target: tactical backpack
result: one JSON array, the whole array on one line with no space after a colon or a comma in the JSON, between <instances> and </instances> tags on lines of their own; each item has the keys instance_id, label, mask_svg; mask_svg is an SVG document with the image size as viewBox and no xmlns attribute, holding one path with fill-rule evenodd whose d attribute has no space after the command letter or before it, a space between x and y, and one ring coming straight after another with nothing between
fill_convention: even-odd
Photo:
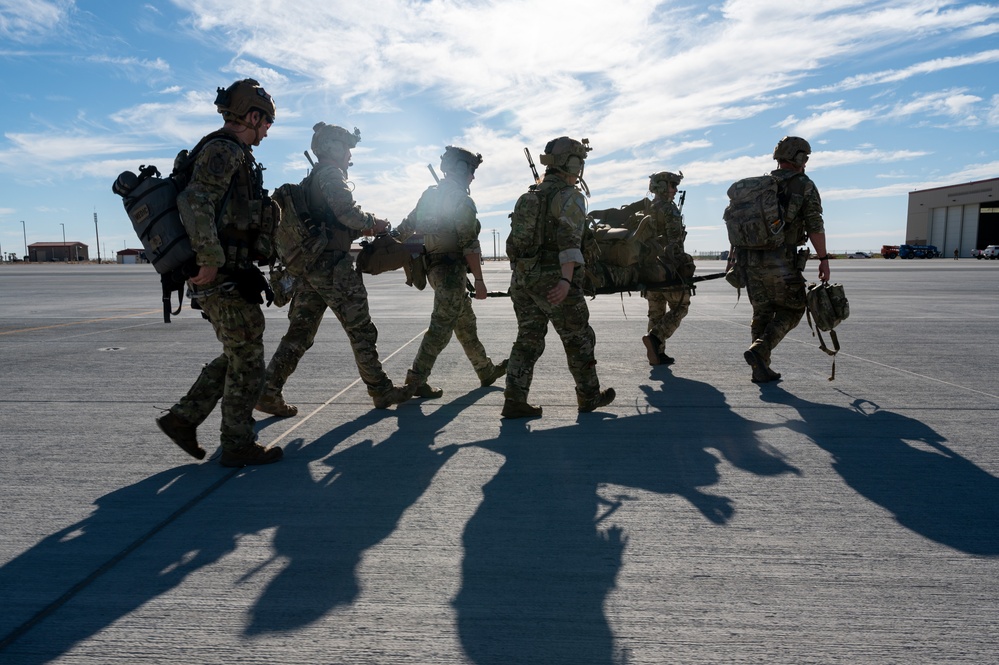
<instances>
[{"instance_id":1,"label":"tactical backpack","mask_svg":"<svg viewBox=\"0 0 999 665\"><path fill-rule=\"evenodd\" d=\"M274 234L274 244L277 255L286 271L293 276L300 277L306 274L327 247L328 238L326 225L313 218L306 203L305 190L306 183L310 175L301 184L287 183L278 187L272 195L272 199L278 203L282 210L281 219Z\"/></svg>"},{"instance_id":2,"label":"tactical backpack","mask_svg":"<svg viewBox=\"0 0 999 665\"><path fill-rule=\"evenodd\" d=\"M522 232L509 235L506 242L506 252L509 259L513 261L526 256L537 250L543 241L543 225L546 221L549 199L536 185L532 185L529 190L520 196L515 204L513 212L509 214L512 229L519 228Z\"/></svg>"},{"instance_id":3,"label":"tactical backpack","mask_svg":"<svg viewBox=\"0 0 999 665\"><path fill-rule=\"evenodd\" d=\"M784 216L786 204L781 202L780 189L781 180L774 175L767 175L745 178L734 183L728 188L729 203L723 214L731 246L736 248L762 250L779 249L786 244L784 231L785 223Z\"/></svg>"},{"instance_id":4,"label":"tactical backpack","mask_svg":"<svg viewBox=\"0 0 999 665\"><path fill-rule=\"evenodd\" d=\"M806 288L806 313L808 324L812 331L813 336L817 335L820 342L820 349L833 358L831 381L835 379L835 356L840 350L837 334L834 328L849 317L849 304L842 285L838 283L830 284L826 281L819 284L809 283ZM821 333L827 330L833 343L834 350L828 350Z\"/></svg>"},{"instance_id":5,"label":"tactical backpack","mask_svg":"<svg viewBox=\"0 0 999 665\"><path fill-rule=\"evenodd\" d=\"M187 278L197 274L196 256L180 217L176 199L189 182L197 156L206 143L218 137L238 144L237 139L227 132L217 131L206 136L191 150L182 150L175 158L173 171L164 179L155 165L140 165L138 175L130 171L123 171L112 184L112 191L122 197L125 210L144 249L145 257L161 276L164 322L169 323L171 314L177 315L182 309L184 283ZM235 182L235 177L223 199L216 217L216 225L223 214ZM178 309L171 312L171 298L174 291L178 293Z\"/></svg>"}]
</instances>

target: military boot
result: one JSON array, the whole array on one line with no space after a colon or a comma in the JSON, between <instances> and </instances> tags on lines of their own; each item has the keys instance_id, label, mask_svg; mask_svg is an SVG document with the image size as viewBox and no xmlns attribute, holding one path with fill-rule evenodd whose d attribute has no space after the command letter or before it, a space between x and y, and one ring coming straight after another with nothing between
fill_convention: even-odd
<instances>
[{"instance_id":1,"label":"military boot","mask_svg":"<svg viewBox=\"0 0 999 665\"><path fill-rule=\"evenodd\" d=\"M752 347L744 353L744 357L747 363L752 369L752 381L755 383L765 383L781 379L780 374L770 369L767 363L759 352Z\"/></svg>"},{"instance_id":2,"label":"military boot","mask_svg":"<svg viewBox=\"0 0 999 665\"><path fill-rule=\"evenodd\" d=\"M613 388L609 388L601 391L595 395L590 397L583 397L577 396L578 411L581 413L591 412L599 408L610 404L616 398L616 393Z\"/></svg>"},{"instance_id":3,"label":"military boot","mask_svg":"<svg viewBox=\"0 0 999 665\"><path fill-rule=\"evenodd\" d=\"M415 386L397 387L390 384L387 388L380 390L369 389L369 394L373 399L374 407L378 409L386 409L393 405L399 404L408 400L414 396L416 388Z\"/></svg>"},{"instance_id":4,"label":"military boot","mask_svg":"<svg viewBox=\"0 0 999 665\"><path fill-rule=\"evenodd\" d=\"M541 417L543 412L542 407L535 406L531 405L525 401L518 401L506 398L501 414L503 418L512 419Z\"/></svg>"},{"instance_id":5,"label":"military boot","mask_svg":"<svg viewBox=\"0 0 999 665\"><path fill-rule=\"evenodd\" d=\"M196 427L187 423L170 411L155 420L157 425L173 442L190 455L200 460L205 458L206 452L199 444L196 437Z\"/></svg>"},{"instance_id":6,"label":"military boot","mask_svg":"<svg viewBox=\"0 0 999 665\"><path fill-rule=\"evenodd\" d=\"M274 463L282 459L283 451L280 446L265 447L253 442L245 446L230 450L224 449L220 459L220 465L227 467L241 467Z\"/></svg>"},{"instance_id":7,"label":"military boot","mask_svg":"<svg viewBox=\"0 0 999 665\"><path fill-rule=\"evenodd\" d=\"M443 393L442 389L429 386L419 375L410 370L407 374L405 385L408 392L414 397L429 399L434 399L442 397Z\"/></svg>"},{"instance_id":8,"label":"military boot","mask_svg":"<svg viewBox=\"0 0 999 665\"><path fill-rule=\"evenodd\" d=\"M292 417L298 414L298 406L287 404L284 399L282 394L278 393L276 394L262 394L254 408L259 411L280 417Z\"/></svg>"},{"instance_id":9,"label":"military boot","mask_svg":"<svg viewBox=\"0 0 999 665\"><path fill-rule=\"evenodd\" d=\"M643 344L646 346L648 363L653 366L662 365L671 365L675 360L659 350L663 343L651 332L642 338Z\"/></svg>"},{"instance_id":10,"label":"military boot","mask_svg":"<svg viewBox=\"0 0 999 665\"><path fill-rule=\"evenodd\" d=\"M497 365L493 365L478 373L482 388L490 386L498 379L506 374L508 362L507 358Z\"/></svg>"}]
</instances>

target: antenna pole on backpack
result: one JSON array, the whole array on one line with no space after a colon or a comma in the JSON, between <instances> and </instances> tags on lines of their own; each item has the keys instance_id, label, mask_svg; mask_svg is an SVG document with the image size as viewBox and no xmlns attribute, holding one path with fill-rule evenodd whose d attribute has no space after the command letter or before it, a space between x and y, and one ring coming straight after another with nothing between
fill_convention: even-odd
<instances>
[{"instance_id":1,"label":"antenna pole on backpack","mask_svg":"<svg viewBox=\"0 0 999 665\"><path fill-rule=\"evenodd\" d=\"M439 186L441 181L432 164L428 163L427 167L435 181L435 182Z\"/></svg>"},{"instance_id":2,"label":"antenna pole on backpack","mask_svg":"<svg viewBox=\"0 0 999 665\"><path fill-rule=\"evenodd\" d=\"M305 156L313 169L315 168L315 164L308 150L304 151Z\"/></svg>"},{"instance_id":3,"label":"antenna pole on backpack","mask_svg":"<svg viewBox=\"0 0 999 665\"><path fill-rule=\"evenodd\" d=\"M527 160L535 181L535 184L540 184L541 180L536 167L529 150L526 146L524 150Z\"/></svg>"}]
</instances>

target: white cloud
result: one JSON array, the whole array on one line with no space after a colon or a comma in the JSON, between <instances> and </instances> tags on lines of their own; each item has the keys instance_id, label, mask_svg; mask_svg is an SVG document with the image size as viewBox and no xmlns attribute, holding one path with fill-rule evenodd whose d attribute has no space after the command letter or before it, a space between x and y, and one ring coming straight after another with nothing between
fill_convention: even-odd
<instances>
[{"instance_id":1,"label":"white cloud","mask_svg":"<svg viewBox=\"0 0 999 665\"><path fill-rule=\"evenodd\" d=\"M58 30L62 26L74 4L73 0L0 0L0 36L17 42L31 42Z\"/></svg>"}]
</instances>

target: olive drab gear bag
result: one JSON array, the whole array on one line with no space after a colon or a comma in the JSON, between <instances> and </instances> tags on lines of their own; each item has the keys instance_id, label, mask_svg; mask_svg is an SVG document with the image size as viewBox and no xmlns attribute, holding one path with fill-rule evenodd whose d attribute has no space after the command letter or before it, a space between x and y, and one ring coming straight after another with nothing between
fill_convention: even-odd
<instances>
[{"instance_id":1,"label":"olive drab gear bag","mask_svg":"<svg viewBox=\"0 0 999 665\"><path fill-rule=\"evenodd\" d=\"M731 246L736 248L762 250L778 249L786 245L784 210L786 204L781 201L780 179L775 176L767 174L762 176L749 177L735 182L728 188L729 203L723 214Z\"/></svg>"},{"instance_id":2,"label":"olive drab gear bag","mask_svg":"<svg viewBox=\"0 0 999 665\"><path fill-rule=\"evenodd\" d=\"M288 183L279 186L272 195L272 199L277 202L281 209L281 219L274 233L274 244L277 255L286 271L293 276L300 277L307 273L327 247L328 237L325 224L313 219L307 204L304 189L307 179L300 184Z\"/></svg>"},{"instance_id":3,"label":"olive drab gear bag","mask_svg":"<svg viewBox=\"0 0 999 665\"><path fill-rule=\"evenodd\" d=\"M422 291L426 286L426 274L422 247L402 242L390 233L377 235L374 239L361 241L362 248L356 259L356 269L358 273L375 275L403 268L407 278L406 285L413 286Z\"/></svg>"},{"instance_id":4,"label":"olive drab gear bag","mask_svg":"<svg viewBox=\"0 0 999 665\"><path fill-rule=\"evenodd\" d=\"M844 320L849 317L849 305L842 284L823 282L819 284L811 283L806 286L806 312L808 324L812 331L813 336L817 335L820 342L820 350L833 357L832 373L829 379L831 382L835 377L835 356L840 350L837 334L834 329ZM827 331L832 341L834 350L829 350L821 334L822 331Z\"/></svg>"},{"instance_id":5,"label":"olive drab gear bag","mask_svg":"<svg viewBox=\"0 0 999 665\"><path fill-rule=\"evenodd\" d=\"M179 313L182 306L184 284L187 278L197 274L196 256L182 222L177 205L177 197L189 182L197 156L207 142L219 138L239 144L238 140L229 132L217 131L206 136L191 150L182 150L175 158L173 171L164 179L155 165L140 166L138 175L130 171L121 172L112 185L112 191L122 197L125 210L144 249L145 257L160 275L163 292L164 322L170 322L170 315ZM228 189L216 214L216 224L221 219L235 184L235 177ZM178 292L179 302L177 311L171 311L171 298L174 291Z\"/></svg>"}]
</instances>

